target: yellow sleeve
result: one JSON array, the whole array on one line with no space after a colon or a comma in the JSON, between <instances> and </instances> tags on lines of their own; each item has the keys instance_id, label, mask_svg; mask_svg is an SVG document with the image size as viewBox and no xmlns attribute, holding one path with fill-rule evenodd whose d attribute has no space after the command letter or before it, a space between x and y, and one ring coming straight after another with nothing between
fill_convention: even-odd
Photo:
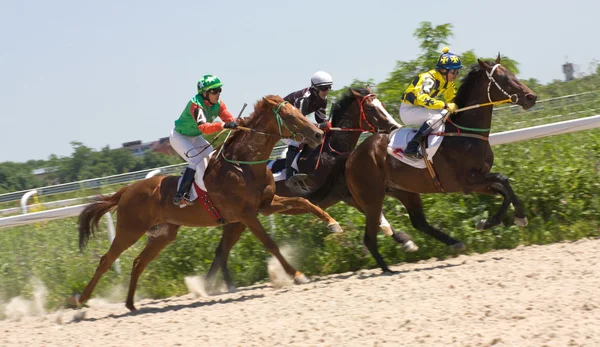
<instances>
[{"instance_id":1,"label":"yellow sleeve","mask_svg":"<svg viewBox=\"0 0 600 347\"><path fill-rule=\"evenodd\" d=\"M418 82L411 91L407 91L406 100L417 106L424 107L430 109L443 109L445 105L443 101L432 98L430 95L435 89L436 80L428 74L422 74L420 77Z\"/></svg>"},{"instance_id":2,"label":"yellow sleeve","mask_svg":"<svg viewBox=\"0 0 600 347\"><path fill-rule=\"evenodd\" d=\"M452 84L444 93L444 97L447 103L454 102L455 94L456 94L454 86L454 84Z\"/></svg>"}]
</instances>

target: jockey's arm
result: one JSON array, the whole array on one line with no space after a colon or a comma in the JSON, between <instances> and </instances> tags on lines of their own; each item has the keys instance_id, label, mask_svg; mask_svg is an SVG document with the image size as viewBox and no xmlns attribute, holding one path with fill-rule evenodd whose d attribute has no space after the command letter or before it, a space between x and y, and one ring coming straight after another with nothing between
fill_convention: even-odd
<instances>
[{"instance_id":1,"label":"jockey's arm","mask_svg":"<svg viewBox=\"0 0 600 347\"><path fill-rule=\"evenodd\" d=\"M444 98L448 104L449 103L454 102L456 92L454 87L450 87L452 88L448 88L444 93Z\"/></svg>"},{"instance_id":2,"label":"jockey's arm","mask_svg":"<svg viewBox=\"0 0 600 347\"><path fill-rule=\"evenodd\" d=\"M314 116L315 119L317 123L322 123L326 121L327 119L326 111L325 106L322 106L315 111Z\"/></svg>"},{"instance_id":3,"label":"jockey's arm","mask_svg":"<svg viewBox=\"0 0 600 347\"><path fill-rule=\"evenodd\" d=\"M213 134L223 129L224 122L235 122L235 119L228 110L224 102L221 101L220 108L219 117L223 122L207 122L202 109L198 108L199 112L196 118L198 121L198 127L201 132L208 135Z\"/></svg>"},{"instance_id":4,"label":"jockey's arm","mask_svg":"<svg viewBox=\"0 0 600 347\"><path fill-rule=\"evenodd\" d=\"M438 100L430 96L434 88L435 84L435 79L426 75L425 74L417 84L417 88L420 84L421 87L414 90L417 94L414 100L413 105L424 107L430 109L442 109L445 107L446 103L440 100Z\"/></svg>"}]
</instances>

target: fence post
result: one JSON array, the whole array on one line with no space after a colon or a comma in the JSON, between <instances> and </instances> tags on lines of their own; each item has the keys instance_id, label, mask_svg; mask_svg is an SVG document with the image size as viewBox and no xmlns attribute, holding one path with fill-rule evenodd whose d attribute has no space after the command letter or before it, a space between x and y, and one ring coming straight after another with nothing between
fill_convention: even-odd
<instances>
[{"instance_id":1,"label":"fence post","mask_svg":"<svg viewBox=\"0 0 600 347\"><path fill-rule=\"evenodd\" d=\"M20 203L23 215L27 213L27 202L30 197L38 193L38 191L36 190L32 190L27 192L21 197Z\"/></svg>"}]
</instances>

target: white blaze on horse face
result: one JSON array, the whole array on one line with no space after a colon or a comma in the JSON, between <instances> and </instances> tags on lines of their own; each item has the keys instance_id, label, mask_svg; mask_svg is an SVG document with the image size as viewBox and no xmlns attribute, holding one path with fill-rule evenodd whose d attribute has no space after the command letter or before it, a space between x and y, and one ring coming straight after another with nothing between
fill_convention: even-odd
<instances>
[{"instance_id":1,"label":"white blaze on horse face","mask_svg":"<svg viewBox=\"0 0 600 347\"><path fill-rule=\"evenodd\" d=\"M382 112L386 117L391 124L393 124L399 128L403 127L388 113L388 112L384 107L382 103L376 98L372 101L372 104Z\"/></svg>"}]
</instances>

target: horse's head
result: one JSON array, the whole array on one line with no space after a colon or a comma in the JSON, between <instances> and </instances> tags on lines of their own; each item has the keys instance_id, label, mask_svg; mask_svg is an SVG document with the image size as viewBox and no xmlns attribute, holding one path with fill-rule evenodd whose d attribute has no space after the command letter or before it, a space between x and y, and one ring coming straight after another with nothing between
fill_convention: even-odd
<instances>
[{"instance_id":1,"label":"horse's head","mask_svg":"<svg viewBox=\"0 0 600 347\"><path fill-rule=\"evenodd\" d=\"M344 120L351 123L345 123L345 127L355 127L370 132L390 132L400 126L387 111L383 105L371 91L368 87L366 88L349 88L348 94L338 103L338 107L342 108L334 112L333 127L341 127L342 117L347 118L353 118ZM349 101L356 101L356 104L349 104ZM349 110L345 111L342 109L346 106ZM352 109L349 108L354 105L356 107Z\"/></svg>"},{"instance_id":2,"label":"horse's head","mask_svg":"<svg viewBox=\"0 0 600 347\"><path fill-rule=\"evenodd\" d=\"M522 106L524 109L528 109L534 106L538 96L529 88L525 85L512 73L500 64L500 55L499 53L494 64L489 64L478 59L479 67L484 70L488 77L489 81L488 88L487 87L488 98L490 102L510 98L512 102Z\"/></svg>"},{"instance_id":3,"label":"horse's head","mask_svg":"<svg viewBox=\"0 0 600 347\"><path fill-rule=\"evenodd\" d=\"M321 144L323 137L323 131L319 129L313 124L302 114L300 110L284 100L279 96L266 96L264 99L270 107L271 111L275 116L277 122L278 132L280 136L285 137L292 138L296 141L305 143L312 148L316 147Z\"/></svg>"}]
</instances>

